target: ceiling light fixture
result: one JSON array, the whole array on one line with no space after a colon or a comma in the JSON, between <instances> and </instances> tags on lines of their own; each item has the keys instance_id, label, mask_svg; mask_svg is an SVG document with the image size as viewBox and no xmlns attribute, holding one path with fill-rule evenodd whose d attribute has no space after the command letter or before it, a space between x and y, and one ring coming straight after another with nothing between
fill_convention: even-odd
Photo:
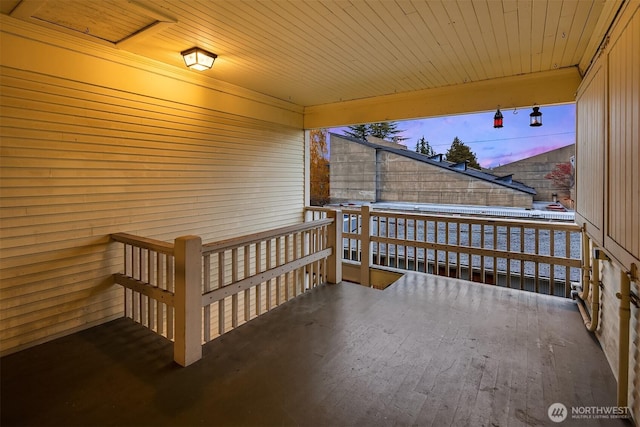
<instances>
[{"instance_id":1,"label":"ceiling light fixture","mask_svg":"<svg viewBox=\"0 0 640 427\"><path fill-rule=\"evenodd\" d=\"M533 112L530 115L530 125L531 127L535 127L542 126L542 114L543 113L539 112L539 107L534 104L533 108Z\"/></svg>"},{"instance_id":2,"label":"ceiling light fixture","mask_svg":"<svg viewBox=\"0 0 640 427\"><path fill-rule=\"evenodd\" d=\"M494 122L493 127L496 128L502 128L503 126L503 116L499 108L498 108L494 116Z\"/></svg>"},{"instance_id":3,"label":"ceiling light fixture","mask_svg":"<svg viewBox=\"0 0 640 427\"><path fill-rule=\"evenodd\" d=\"M181 53L184 59L186 66L194 70L203 71L211 68L217 56L216 54L207 51L197 47L193 47L182 52Z\"/></svg>"}]
</instances>

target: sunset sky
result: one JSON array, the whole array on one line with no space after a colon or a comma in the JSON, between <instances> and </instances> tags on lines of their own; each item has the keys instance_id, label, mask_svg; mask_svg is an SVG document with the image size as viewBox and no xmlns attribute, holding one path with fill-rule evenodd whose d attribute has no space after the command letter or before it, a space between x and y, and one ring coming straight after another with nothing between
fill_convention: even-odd
<instances>
[{"instance_id":1,"label":"sunset sky","mask_svg":"<svg viewBox=\"0 0 640 427\"><path fill-rule=\"evenodd\" d=\"M404 131L401 136L409 139L402 142L414 151L417 140L424 136L437 153L445 153L456 136L474 152L481 166L489 168L505 164L575 143L575 103L556 106L541 106L543 127L529 127L529 115L533 109L518 109L515 115L513 109L501 109L504 119L504 128L493 129L493 118L495 111L480 113L398 122L398 128ZM336 128L328 130L341 135L344 128Z\"/></svg>"}]
</instances>

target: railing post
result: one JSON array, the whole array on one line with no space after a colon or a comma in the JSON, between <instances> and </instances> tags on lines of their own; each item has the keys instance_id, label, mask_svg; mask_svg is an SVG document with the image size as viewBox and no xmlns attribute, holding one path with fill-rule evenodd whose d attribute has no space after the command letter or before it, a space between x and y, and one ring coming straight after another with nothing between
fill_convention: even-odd
<instances>
[{"instance_id":1,"label":"railing post","mask_svg":"<svg viewBox=\"0 0 640 427\"><path fill-rule=\"evenodd\" d=\"M175 239L174 249L175 261L175 289L174 293L175 327L174 360L182 366L187 366L202 358L202 242L199 236L185 236Z\"/></svg>"},{"instance_id":2,"label":"railing post","mask_svg":"<svg viewBox=\"0 0 640 427\"><path fill-rule=\"evenodd\" d=\"M370 286L370 275L371 255L370 232L370 206L364 204L361 208L361 228L360 232L361 244L361 255L360 284L364 286Z\"/></svg>"},{"instance_id":3,"label":"railing post","mask_svg":"<svg viewBox=\"0 0 640 427\"><path fill-rule=\"evenodd\" d=\"M327 261L327 282L334 284L342 282L342 269L343 247L342 235L343 219L342 211L338 209L339 210L332 210L327 213L327 217L333 219L334 221L328 228L328 239L327 246L333 248L332 254Z\"/></svg>"}]
</instances>

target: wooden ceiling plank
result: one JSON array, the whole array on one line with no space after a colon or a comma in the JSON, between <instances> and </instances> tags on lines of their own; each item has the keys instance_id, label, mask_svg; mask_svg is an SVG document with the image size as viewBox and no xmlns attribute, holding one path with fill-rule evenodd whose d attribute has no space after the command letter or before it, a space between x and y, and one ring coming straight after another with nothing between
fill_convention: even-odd
<instances>
[{"instance_id":1,"label":"wooden ceiling plank","mask_svg":"<svg viewBox=\"0 0 640 427\"><path fill-rule=\"evenodd\" d=\"M398 37L398 31L395 31L396 28L406 28L409 24L404 14L397 3L389 1L378 12L367 5L363 12L371 24L379 31L381 35L388 43L388 47L395 55L396 60L390 64L390 69L392 73L391 79L396 82L394 85L394 91L409 91L414 90L418 87L424 87L418 72L422 60L415 53L415 47L413 39L405 35L402 39ZM385 20L380 16L380 12L385 12ZM390 9L397 13L390 13L389 9Z\"/></svg>"},{"instance_id":2,"label":"wooden ceiling plank","mask_svg":"<svg viewBox=\"0 0 640 427\"><path fill-rule=\"evenodd\" d=\"M388 64L388 57L381 61L372 61L371 58L378 58L387 49L391 49L387 41L380 37L379 33L375 29L371 30L371 25L362 25L367 23L366 17L362 15L361 11L357 9L355 5L349 2L327 2L326 4L330 9L335 10L335 14L341 17L341 27L350 30L340 35L344 37L343 43L347 46L351 42L356 41L358 49L356 51L352 60L362 65L360 78L377 86L380 92L389 93L393 92L388 82L388 78L392 78L393 71ZM393 51L388 51L389 56Z\"/></svg>"},{"instance_id":3,"label":"wooden ceiling plank","mask_svg":"<svg viewBox=\"0 0 640 427\"><path fill-rule=\"evenodd\" d=\"M519 54L521 65L521 72L528 73L532 71L532 44L531 40L532 34L532 18L533 0L518 0L518 21L519 43Z\"/></svg>"},{"instance_id":4,"label":"wooden ceiling plank","mask_svg":"<svg viewBox=\"0 0 640 427\"><path fill-rule=\"evenodd\" d=\"M503 72L499 77L502 77L515 74L511 62L511 57L509 47L509 40L505 25L505 19L502 2L489 2L490 27L493 31L495 40L502 44L502 48L499 48L497 52L499 62L501 63Z\"/></svg>"},{"instance_id":5,"label":"wooden ceiling plank","mask_svg":"<svg viewBox=\"0 0 640 427\"><path fill-rule=\"evenodd\" d=\"M553 64L553 59L556 37L556 33L558 29L560 18L563 1L548 1L544 27L541 61L541 66L542 70L554 69Z\"/></svg>"},{"instance_id":6,"label":"wooden ceiling plank","mask_svg":"<svg viewBox=\"0 0 640 427\"><path fill-rule=\"evenodd\" d=\"M333 43L341 48L337 51L342 55L334 55L333 62L341 67L347 66L352 67L357 70L354 75L366 76L350 82L350 87L341 94L340 98L347 99L357 93L357 97L362 97L365 90L375 90L375 83L368 78L366 78L373 70L378 69L378 64L369 64L369 58L376 57L378 53L377 51L369 51L370 47L362 37L360 33L349 31L353 25L351 18L345 15L340 5L350 7L349 2L310 2L309 5L315 10L319 9L329 11L321 13L328 22L332 23L334 31L326 31L334 38ZM337 71L337 75L334 77L336 81L342 81L343 77L339 75L341 71ZM357 43L353 43L354 39L358 39ZM367 67L367 70L362 70L363 66Z\"/></svg>"},{"instance_id":7,"label":"wooden ceiling plank","mask_svg":"<svg viewBox=\"0 0 640 427\"><path fill-rule=\"evenodd\" d=\"M448 85L463 83L465 79L462 65L458 59L451 46L451 42L447 34L451 30L446 28L449 24L450 20L441 2L438 1L434 2L416 3L416 8L427 23L432 23L428 27L435 41L440 49L439 55L441 59L441 71Z\"/></svg>"},{"instance_id":8,"label":"wooden ceiling plank","mask_svg":"<svg viewBox=\"0 0 640 427\"><path fill-rule=\"evenodd\" d=\"M443 4L450 19L453 23L452 28L455 34L456 45L455 49L458 49L465 54L459 56L460 63L462 62L468 78L465 82L476 81L482 80L486 78L480 57L477 52L473 38L473 22L470 28L461 13L460 6L469 7L470 3L444 2Z\"/></svg>"},{"instance_id":9,"label":"wooden ceiling plank","mask_svg":"<svg viewBox=\"0 0 640 427\"><path fill-rule=\"evenodd\" d=\"M408 15L408 21L412 24L411 31L415 41L426 60L424 63L424 72L428 75L435 86L447 85L444 70L444 66L446 59L443 60L443 52L441 46L437 43L429 25L412 0L411 6L415 12Z\"/></svg>"},{"instance_id":10,"label":"wooden ceiling plank","mask_svg":"<svg viewBox=\"0 0 640 427\"><path fill-rule=\"evenodd\" d=\"M530 72L538 72L542 70L542 62L544 43L544 36L547 8L547 2L535 1L532 3L531 24L531 68Z\"/></svg>"},{"instance_id":11,"label":"wooden ceiling plank","mask_svg":"<svg viewBox=\"0 0 640 427\"><path fill-rule=\"evenodd\" d=\"M384 64L383 71L381 75L376 79L381 86L386 88L386 93L402 92L411 90L412 86L406 83L406 78L410 78L411 71L406 62L406 57L402 54L406 48L394 37L394 31L389 27L388 22L380 20L378 15L372 9L368 3L364 2L354 2L351 11L355 20L364 24L369 33L376 41L376 48L387 52L387 56L382 56L381 60ZM375 56L380 57L379 52Z\"/></svg>"},{"instance_id":12,"label":"wooden ceiling plank","mask_svg":"<svg viewBox=\"0 0 640 427\"><path fill-rule=\"evenodd\" d=\"M552 62L551 68L562 68L571 64L567 63L563 63L563 58L566 50L570 48L575 48L576 44L569 47L569 37L576 13L579 0L563 0L562 7L557 29L555 36L554 48L551 60Z\"/></svg>"},{"instance_id":13,"label":"wooden ceiling plank","mask_svg":"<svg viewBox=\"0 0 640 427\"><path fill-rule=\"evenodd\" d=\"M585 51L582 56L579 62L579 67L582 74L585 74L598 50L601 43L602 42L611 22L614 18L624 0L611 0L606 2L598 1L599 11L597 14L597 20L590 34L587 34L588 40Z\"/></svg>"},{"instance_id":14,"label":"wooden ceiling plank","mask_svg":"<svg viewBox=\"0 0 640 427\"><path fill-rule=\"evenodd\" d=\"M515 9L504 13L504 24L506 35L506 44L511 70L510 74L521 74L522 70L521 53L520 49L521 45L521 41L519 27L519 10Z\"/></svg>"},{"instance_id":15,"label":"wooden ceiling plank","mask_svg":"<svg viewBox=\"0 0 640 427\"><path fill-rule=\"evenodd\" d=\"M592 12L596 4L592 4L590 8L582 7L576 8L571 26L567 34L566 46L561 59L561 63L566 66L565 64L577 64L581 58L576 58L576 53L580 48L583 52L589 39L584 34L584 30L589 24L591 29L595 23Z\"/></svg>"},{"instance_id":16,"label":"wooden ceiling plank","mask_svg":"<svg viewBox=\"0 0 640 427\"><path fill-rule=\"evenodd\" d=\"M489 5L487 1L479 1L471 3L477 17L477 20L480 26L480 31L477 36L481 38L487 50L486 58L488 59L492 70L490 78L500 77L505 75L505 71L500 60L499 51L504 45L504 40L498 40L495 33L492 29L490 24L491 20L489 9Z\"/></svg>"},{"instance_id":17,"label":"wooden ceiling plank","mask_svg":"<svg viewBox=\"0 0 640 427\"><path fill-rule=\"evenodd\" d=\"M405 61L407 64L407 68L411 73L411 90L416 90L417 87L422 87L432 85L431 81L423 71L428 62L429 56L423 51L422 46L417 37L413 37L416 32L410 30L404 32L404 37L401 39L397 38L397 42L406 48ZM402 4L396 1L381 2L383 7L378 14L379 19L385 19L379 16L380 13L389 15L389 21L388 25L394 34L398 32L392 30L395 28L401 28L408 29L412 28L414 24L409 15L418 15L410 2L406 1Z\"/></svg>"},{"instance_id":18,"label":"wooden ceiling plank","mask_svg":"<svg viewBox=\"0 0 640 427\"><path fill-rule=\"evenodd\" d=\"M326 13L309 13L308 9L304 10L300 9L300 2L296 1L290 3L290 6L287 11L290 15L289 20L304 23L305 27L311 38L309 42L308 53L314 60L318 67L323 66L326 70L327 84L330 84L331 90L337 92L350 90L347 85L342 84L340 80L335 77L341 73L356 73L359 71L353 66L352 61L346 61L336 53L340 52L344 56L348 56L349 52L344 44L340 45L332 35L337 29L329 29L332 25L331 21L326 19Z\"/></svg>"},{"instance_id":19,"label":"wooden ceiling plank","mask_svg":"<svg viewBox=\"0 0 640 427\"><path fill-rule=\"evenodd\" d=\"M489 51L481 34L482 32L480 23L472 2L464 2L458 4L461 18L466 30L465 38L461 38L463 45L470 49L471 45L473 48L473 54L476 70L478 76L476 81L488 79L494 76L494 70L489 55Z\"/></svg>"},{"instance_id":20,"label":"wooden ceiling plank","mask_svg":"<svg viewBox=\"0 0 640 427\"><path fill-rule=\"evenodd\" d=\"M19 19L28 19L32 17L46 2L46 0L23 0L11 11L10 16Z\"/></svg>"}]
</instances>

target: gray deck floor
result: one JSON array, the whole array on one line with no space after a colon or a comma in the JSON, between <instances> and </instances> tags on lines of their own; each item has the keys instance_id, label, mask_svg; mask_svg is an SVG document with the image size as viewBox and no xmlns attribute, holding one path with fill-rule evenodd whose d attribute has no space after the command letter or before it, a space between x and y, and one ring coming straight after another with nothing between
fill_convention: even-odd
<instances>
[{"instance_id":1,"label":"gray deck floor","mask_svg":"<svg viewBox=\"0 0 640 427\"><path fill-rule=\"evenodd\" d=\"M557 402L570 406L611 406L615 404L615 380L598 344L585 329L573 301L451 279L410 273L384 292L346 283L321 287L290 302L204 346L204 359L184 369L173 364L171 344L125 318L1 358L1 425L376 425L463 426L628 425L620 420L571 420L555 425L547 416L548 405Z\"/></svg>"}]
</instances>

